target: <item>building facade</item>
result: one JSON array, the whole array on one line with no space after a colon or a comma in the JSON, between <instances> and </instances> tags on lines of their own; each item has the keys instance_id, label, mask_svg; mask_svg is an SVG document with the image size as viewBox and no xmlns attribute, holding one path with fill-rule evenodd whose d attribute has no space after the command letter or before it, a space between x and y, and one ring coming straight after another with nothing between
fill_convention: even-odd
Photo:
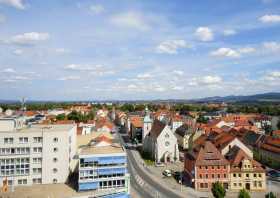
<instances>
[{"instance_id":1,"label":"building facade","mask_svg":"<svg viewBox=\"0 0 280 198\"><path fill-rule=\"evenodd\" d=\"M108 190L116 194L122 193L124 197L129 197L130 177L127 170L127 160L126 153L121 145L114 140L107 137L108 136L101 135L96 138L92 140L90 144L82 148L79 155L79 172L78 191L84 191L89 190L104 191Z\"/></svg>"},{"instance_id":2,"label":"building facade","mask_svg":"<svg viewBox=\"0 0 280 198\"><path fill-rule=\"evenodd\" d=\"M75 163L74 156L76 152L76 125L35 125L27 127L22 126L22 128L10 128L7 131L7 120L0 120L0 179L1 177L0 185L2 186L3 182L2 181L7 178L9 185L26 185L39 184L62 183L66 182L70 173L73 172L76 165ZM9 124L16 122L11 119Z\"/></svg>"}]
</instances>

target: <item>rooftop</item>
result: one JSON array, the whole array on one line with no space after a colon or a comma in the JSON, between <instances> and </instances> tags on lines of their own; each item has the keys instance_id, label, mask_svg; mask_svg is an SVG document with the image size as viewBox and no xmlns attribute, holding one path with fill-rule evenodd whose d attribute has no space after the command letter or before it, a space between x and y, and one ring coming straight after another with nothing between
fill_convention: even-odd
<instances>
[{"instance_id":1,"label":"rooftop","mask_svg":"<svg viewBox=\"0 0 280 198\"><path fill-rule=\"evenodd\" d=\"M37 125L25 126L24 128L13 130L15 131L0 131L0 133L7 132L20 132L24 133L35 132L63 132L71 130L74 126L75 128L75 124L70 124L52 125L47 125L35 124Z\"/></svg>"}]
</instances>

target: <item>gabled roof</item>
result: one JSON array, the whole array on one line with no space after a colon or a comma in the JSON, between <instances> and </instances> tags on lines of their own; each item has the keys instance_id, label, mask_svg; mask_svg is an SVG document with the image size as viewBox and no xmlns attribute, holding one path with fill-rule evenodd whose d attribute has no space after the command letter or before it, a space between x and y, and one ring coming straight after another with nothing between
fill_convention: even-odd
<instances>
[{"instance_id":1,"label":"gabled roof","mask_svg":"<svg viewBox=\"0 0 280 198\"><path fill-rule=\"evenodd\" d=\"M197 166L214 165L228 165L229 163L224 157L218 150L210 141L206 141L204 146L200 148L200 150L197 156L195 165Z\"/></svg>"},{"instance_id":2,"label":"gabled roof","mask_svg":"<svg viewBox=\"0 0 280 198\"><path fill-rule=\"evenodd\" d=\"M226 156L230 163L232 167L231 166L231 171L235 172L236 171L240 171L240 170L242 166L242 161L246 159L247 160L251 161L253 167L252 167L254 171L264 171L264 170L259 162L256 161L252 158L247 155L243 150L236 146L234 146Z\"/></svg>"},{"instance_id":3,"label":"gabled roof","mask_svg":"<svg viewBox=\"0 0 280 198\"><path fill-rule=\"evenodd\" d=\"M180 136L183 137L188 134L192 134L192 130L190 126L186 124L184 124L182 125L175 130L175 133Z\"/></svg>"},{"instance_id":4,"label":"gabled roof","mask_svg":"<svg viewBox=\"0 0 280 198\"><path fill-rule=\"evenodd\" d=\"M162 122L156 119L157 120L154 120L150 133L150 136L155 139L158 137L165 127L166 125Z\"/></svg>"}]
</instances>

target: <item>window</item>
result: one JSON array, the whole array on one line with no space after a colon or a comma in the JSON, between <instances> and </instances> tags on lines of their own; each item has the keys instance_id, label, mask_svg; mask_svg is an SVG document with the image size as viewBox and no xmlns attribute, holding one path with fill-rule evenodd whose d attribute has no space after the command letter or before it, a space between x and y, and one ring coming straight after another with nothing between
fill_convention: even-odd
<instances>
[{"instance_id":1,"label":"window","mask_svg":"<svg viewBox=\"0 0 280 198\"><path fill-rule=\"evenodd\" d=\"M228 177L226 176L228 175L224 174L224 178Z\"/></svg>"},{"instance_id":2,"label":"window","mask_svg":"<svg viewBox=\"0 0 280 198\"><path fill-rule=\"evenodd\" d=\"M33 173L36 174L40 174L42 171L42 169L40 168L33 168Z\"/></svg>"},{"instance_id":3,"label":"window","mask_svg":"<svg viewBox=\"0 0 280 198\"><path fill-rule=\"evenodd\" d=\"M233 177L236 177L236 174L234 172Z\"/></svg>"},{"instance_id":4,"label":"window","mask_svg":"<svg viewBox=\"0 0 280 198\"><path fill-rule=\"evenodd\" d=\"M249 174L246 174L246 177L249 178Z\"/></svg>"},{"instance_id":5,"label":"window","mask_svg":"<svg viewBox=\"0 0 280 198\"><path fill-rule=\"evenodd\" d=\"M53 168L53 173L56 173L58 171L57 168Z\"/></svg>"},{"instance_id":6,"label":"window","mask_svg":"<svg viewBox=\"0 0 280 198\"><path fill-rule=\"evenodd\" d=\"M216 177L214 176L216 175L212 174L212 178Z\"/></svg>"},{"instance_id":7,"label":"window","mask_svg":"<svg viewBox=\"0 0 280 198\"><path fill-rule=\"evenodd\" d=\"M33 150L34 153L41 153L42 151L42 147L34 147Z\"/></svg>"},{"instance_id":8,"label":"window","mask_svg":"<svg viewBox=\"0 0 280 198\"><path fill-rule=\"evenodd\" d=\"M165 136L165 138L169 138L169 134L166 133Z\"/></svg>"},{"instance_id":9,"label":"window","mask_svg":"<svg viewBox=\"0 0 280 198\"><path fill-rule=\"evenodd\" d=\"M208 169L208 166L205 166L205 169Z\"/></svg>"},{"instance_id":10,"label":"window","mask_svg":"<svg viewBox=\"0 0 280 198\"><path fill-rule=\"evenodd\" d=\"M58 150L58 148L56 147L52 150L55 152L59 151Z\"/></svg>"},{"instance_id":11,"label":"window","mask_svg":"<svg viewBox=\"0 0 280 198\"><path fill-rule=\"evenodd\" d=\"M241 177L241 173L239 173L239 177Z\"/></svg>"},{"instance_id":12,"label":"window","mask_svg":"<svg viewBox=\"0 0 280 198\"><path fill-rule=\"evenodd\" d=\"M32 182L33 180L33 184L41 184L42 183L42 179L40 178L33 178Z\"/></svg>"},{"instance_id":13,"label":"window","mask_svg":"<svg viewBox=\"0 0 280 198\"><path fill-rule=\"evenodd\" d=\"M19 179L18 181L18 185L26 185L27 183L27 179Z\"/></svg>"},{"instance_id":14,"label":"window","mask_svg":"<svg viewBox=\"0 0 280 198\"><path fill-rule=\"evenodd\" d=\"M56 136L54 139L53 137L53 142L58 142L58 138Z\"/></svg>"},{"instance_id":15,"label":"window","mask_svg":"<svg viewBox=\"0 0 280 198\"><path fill-rule=\"evenodd\" d=\"M57 162L57 158L53 158L53 162Z\"/></svg>"},{"instance_id":16,"label":"window","mask_svg":"<svg viewBox=\"0 0 280 198\"><path fill-rule=\"evenodd\" d=\"M214 166L212 166L212 169L214 169Z\"/></svg>"},{"instance_id":17,"label":"window","mask_svg":"<svg viewBox=\"0 0 280 198\"><path fill-rule=\"evenodd\" d=\"M239 187L243 186L242 185L242 183L239 183Z\"/></svg>"},{"instance_id":18,"label":"window","mask_svg":"<svg viewBox=\"0 0 280 198\"><path fill-rule=\"evenodd\" d=\"M259 177L262 177L261 173L260 175L259 173Z\"/></svg>"},{"instance_id":19,"label":"window","mask_svg":"<svg viewBox=\"0 0 280 198\"><path fill-rule=\"evenodd\" d=\"M13 138L4 138L4 144L13 144Z\"/></svg>"},{"instance_id":20,"label":"window","mask_svg":"<svg viewBox=\"0 0 280 198\"><path fill-rule=\"evenodd\" d=\"M254 173L254 177L257 177L257 174Z\"/></svg>"},{"instance_id":21,"label":"window","mask_svg":"<svg viewBox=\"0 0 280 198\"><path fill-rule=\"evenodd\" d=\"M36 143L41 143L42 141L42 137L33 137L33 142Z\"/></svg>"},{"instance_id":22,"label":"window","mask_svg":"<svg viewBox=\"0 0 280 198\"><path fill-rule=\"evenodd\" d=\"M202 174L200 174L199 177L202 178Z\"/></svg>"},{"instance_id":23,"label":"window","mask_svg":"<svg viewBox=\"0 0 280 198\"><path fill-rule=\"evenodd\" d=\"M208 174L206 174L206 178L208 178Z\"/></svg>"},{"instance_id":24,"label":"window","mask_svg":"<svg viewBox=\"0 0 280 198\"><path fill-rule=\"evenodd\" d=\"M262 183L263 182L259 181L259 187L262 187Z\"/></svg>"},{"instance_id":25,"label":"window","mask_svg":"<svg viewBox=\"0 0 280 198\"><path fill-rule=\"evenodd\" d=\"M237 185L237 183L234 183L235 188Z\"/></svg>"},{"instance_id":26,"label":"window","mask_svg":"<svg viewBox=\"0 0 280 198\"><path fill-rule=\"evenodd\" d=\"M166 148L167 147L171 144L167 141L165 143Z\"/></svg>"},{"instance_id":27,"label":"window","mask_svg":"<svg viewBox=\"0 0 280 198\"><path fill-rule=\"evenodd\" d=\"M42 162L42 158L33 158L33 163L36 164L40 164Z\"/></svg>"},{"instance_id":28,"label":"window","mask_svg":"<svg viewBox=\"0 0 280 198\"><path fill-rule=\"evenodd\" d=\"M28 143L28 137L20 137L19 139L19 143Z\"/></svg>"},{"instance_id":29,"label":"window","mask_svg":"<svg viewBox=\"0 0 280 198\"><path fill-rule=\"evenodd\" d=\"M57 183L57 179L54 178L53 181L54 185L55 184Z\"/></svg>"}]
</instances>

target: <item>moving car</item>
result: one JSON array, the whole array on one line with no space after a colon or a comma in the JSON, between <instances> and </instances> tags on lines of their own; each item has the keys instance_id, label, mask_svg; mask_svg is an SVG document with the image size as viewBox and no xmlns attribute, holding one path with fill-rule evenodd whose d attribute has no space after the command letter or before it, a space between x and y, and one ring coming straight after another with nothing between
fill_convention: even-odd
<instances>
[{"instance_id":1,"label":"moving car","mask_svg":"<svg viewBox=\"0 0 280 198\"><path fill-rule=\"evenodd\" d=\"M173 173L173 175L176 181L180 184L182 183L182 178L183 180L181 172L177 171Z\"/></svg>"},{"instance_id":2,"label":"moving car","mask_svg":"<svg viewBox=\"0 0 280 198\"><path fill-rule=\"evenodd\" d=\"M273 180L275 180L280 181L280 172L275 170L272 170L268 171L267 175Z\"/></svg>"}]
</instances>

